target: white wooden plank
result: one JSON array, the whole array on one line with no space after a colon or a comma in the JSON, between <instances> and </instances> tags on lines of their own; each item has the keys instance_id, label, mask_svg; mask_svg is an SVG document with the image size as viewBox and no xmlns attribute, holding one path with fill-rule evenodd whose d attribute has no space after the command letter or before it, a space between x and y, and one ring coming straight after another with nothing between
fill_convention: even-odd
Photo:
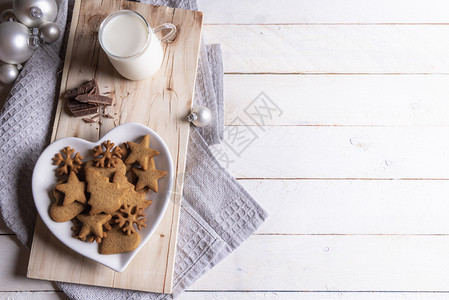
<instances>
[{"instance_id":1,"label":"white wooden plank","mask_svg":"<svg viewBox=\"0 0 449 300\"><path fill-rule=\"evenodd\" d=\"M407 291L447 291L446 280L449 258L447 236L330 236L253 236L232 254L192 286L192 290L309 290L352 291L356 290ZM2 290L27 290L52 289L47 287L32 285L19 279L5 276L2 280ZM10 250L2 253L14 253L15 249L10 248L11 243L5 243L6 237L1 237L2 250ZM9 273L8 267L4 270Z\"/></svg>"},{"instance_id":2,"label":"white wooden plank","mask_svg":"<svg viewBox=\"0 0 449 300\"><path fill-rule=\"evenodd\" d=\"M62 292L39 292L29 291L25 291L23 292L0 292L0 299L15 300L68 300L69 298Z\"/></svg>"},{"instance_id":3,"label":"white wooden plank","mask_svg":"<svg viewBox=\"0 0 449 300\"><path fill-rule=\"evenodd\" d=\"M217 24L224 23L255 24L280 23L304 23L308 24L319 23L449 23L449 3L444 0L421 0L417 1L399 0L392 1L384 0L373 1L365 0L316 0L312 1L302 0L279 0L275 2L269 0L249 1L233 0L219 1L200 0L199 7L205 14L205 23L213 23Z\"/></svg>"},{"instance_id":4,"label":"white wooden plank","mask_svg":"<svg viewBox=\"0 0 449 300\"><path fill-rule=\"evenodd\" d=\"M358 300L362 299L369 300L375 300L379 299L386 300L394 300L398 299L409 300L420 300L447 299L449 295L446 293L394 293L383 292L379 293L373 292L283 292L281 291L271 292L192 292L187 291L178 298L180 300L207 300L212 299L221 300L238 299L243 300L256 299L273 300L271 299L282 300L288 300L292 299L305 300L315 299L324 300L335 300L339 299L350 300Z\"/></svg>"},{"instance_id":5,"label":"white wooden plank","mask_svg":"<svg viewBox=\"0 0 449 300\"><path fill-rule=\"evenodd\" d=\"M446 195L449 195L449 182L444 180L315 180L239 180L240 184L267 210L270 216L257 232L261 234L405 234L444 234L448 232L449 222L446 217L449 206Z\"/></svg>"},{"instance_id":6,"label":"white wooden plank","mask_svg":"<svg viewBox=\"0 0 449 300\"><path fill-rule=\"evenodd\" d=\"M386 300L394 300L399 298L406 300L415 300L428 299L432 300L447 299L447 293L417 293L413 292L405 293L395 293L355 292L284 292L280 291L276 292L210 292L186 291L175 299L184 300L204 300L215 299L219 300L238 299L244 300L251 299L265 299L269 300L274 299L280 300L295 299L307 300L311 299L330 300L344 299L353 300L358 300L362 298L368 300L375 300L379 299ZM29 300L57 300L68 299L63 292L0 292L0 299Z\"/></svg>"},{"instance_id":7,"label":"white wooden plank","mask_svg":"<svg viewBox=\"0 0 449 300\"><path fill-rule=\"evenodd\" d=\"M224 71L230 73L411 73L448 73L449 67L449 26L441 25L368 25L364 26L344 25L209 25L204 27L203 31L206 43L221 43L223 51L224 62Z\"/></svg>"},{"instance_id":8,"label":"white wooden plank","mask_svg":"<svg viewBox=\"0 0 449 300\"><path fill-rule=\"evenodd\" d=\"M371 236L334 235L324 236L291 236L253 236L246 241L234 252L196 282L191 288L195 290L244 290L267 291L271 290L336 291L449 291L447 280L449 273L449 236Z\"/></svg>"},{"instance_id":9,"label":"white wooden plank","mask_svg":"<svg viewBox=\"0 0 449 300\"><path fill-rule=\"evenodd\" d=\"M249 126L227 126L225 130L225 139L223 144L213 147L213 151L218 159L230 172L236 178L338 178L342 179L355 178L382 178L397 179L406 178L449 179L449 143L447 127L431 126L427 127L411 126L380 126L376 127L364 126L270 126L265 127Z\"/></svg>"},{"instance_id":10,"label":"white wooden plank","mask_svg":"<svg viewBox=\"0 0 449 300\"><path fill-rule=\"evenodd\" d=\"M226 102L226 124L245 125L263 124L268 125L449 125L449 119L446 113L449 109L447 85L449 81L449 75L378 75L372 76L362 75L227 75L224 78L224 94ZM259 106L262 113L267 113L260 99L262 92L282 110L282 116L267 117L262 120L252 118L244 111L252 111L254 106Z\"/></svg>"},{"instance_id":11,"label":"white wooden plank","mask_svg":"<svg viewBox=\"0 0 449 300\"><path fill-rule=\"evenodd\" d=\"M55 290L56 286L50 282L26 278L27 267L29 256L29 251L22 246L19 246L19 243L14 236L8 235L10 236L0 236L0 253L3 253L0 257L0 264L1 268L0 277L0 291L24 291Z\"/></svg>"},{"instance_id":12,"label":"white wooden plank","mask_svg":"<svg viewBox=\"0 0 449 300\"><path fill-rule=\"evenodd\" d=\"M261 234L449 234L449 218L447 217L449 209L449 181L427 180L320 180L241 180L240 182L268 213L269 217L256 233Z\"/></svg>"}]
</instances>

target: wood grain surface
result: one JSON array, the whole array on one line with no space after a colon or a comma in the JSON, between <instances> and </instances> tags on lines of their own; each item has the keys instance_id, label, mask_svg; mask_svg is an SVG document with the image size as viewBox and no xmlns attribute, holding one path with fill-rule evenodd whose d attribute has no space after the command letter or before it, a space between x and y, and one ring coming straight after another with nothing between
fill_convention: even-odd
<instances>
[{"instance_id":1,"label":"wood grain surface","mask_svg":"<svg viewBox=\"0 0 449 300\"><path fill-rule=\"evenodd\" d=\"M352 24L356 25L363 24L421 24L425 23L432 24L447 24L449 20L449 3L444 0L422 0L418 1L400 0L393 1L385 0L372 1L368 0L342 0L338 1L330 0L278 0L274 6L272 0L244 1L240 0L212 1L202 0L200 4L200 9L205 12L204 24L333 24Z\"/></svg>"},{"instance_id":2,"label":"wood grain surface","mask_svg":"<svg viewBox=\"0 0 449 300\"><path fill-rule=\"evenodd\" d=\"M224 25L220 24L204 27L204 38L210 43L221 43L225 63L224 70L228 73L265 73L302 74L306 73L325 74L345 73L350 74L394 74L402 73L412 74L421 73L434 74L439 73L447 74L449 69L449 57L446 51L449 47L449 40L445 38L449 33L449 27L445 25L410 25L406 24L392 25L301 25L294 24L264 25Z\"/></svg>"},{"instance_id":3,"label":"wood grain surface","mask_svg":"<svg viewBox=\"0 0 449 300\"><path fill-rule=\"evenodd\" d=\"M205 15L205 43L219 42L224 50L226 124L241 129L250 124L264 141L256 142L226 168L240 177L239 181L271 215L254 236L182 294L178 299L325 299L412 300L449 299L447 242L449 223L446 216L449 181L446 135L448 103L447 98L449 2L445 0L378 0L278 0L274 6L272 0L248 1L235 0L223 1L199 0L199 7ZM1 265L0 298L29 299L59 299L63 294L52 289L44 281L18 280L25 276L23 264L28 254L12 242L16 239L4 230L0 242L3 259ZM266 126L258 127L243 111L262 90L283 109L281 118L266 119ZM271 140L280 142L277 150L287 157L278 158L286 172L277 169L270 159L261 166L260 161L275 154ZM291 167L287 164L316 151L323 153ZM340 45L350 55L344 56L336 46ZM270 146L267 154L264 144Z\"/></svg>"},{"instance_id":4,"label":"wood grain surface","mask_svg":"<svg viewBox=\"0 0 449 300\"><path fill-rule=\"evenodd\" d=\"M148 126L162 137L170 150L175 170L174 185L170 198L170 203L162 220L152 237L136 256L124 272L119 273L83 257L64 246L51 234L39 218L37 222L28 270L28 277L36 278L166 293L171 293L179 213L188 136L190 125L185 119L191 107L202 23L202 13L165 7L160 7L125 1L79 1L75 3L74 14L64 68L60 97L57 109L52 140L70 136L78 137L91 141L95 141L119 124L134 122ZM178 35L174 43L163 45L164 55L163 64L160 71L151 78L143 81L130 81L123 78L115 71L99 45L97 35L99 25L106 15L120 9L130 9L138 12L144 16L152 27L165 23L174 23L178 29ZM87 124L80 118L74 118L68 112L63 96L66 90L76 87L92 78L96 78L101 93L113 97L114 101L112 106L105 109L104 113L111 115L114 119L102 118L100 124ZM143 265L152 267L142 268Z\"/></svg>"}]
</instances>

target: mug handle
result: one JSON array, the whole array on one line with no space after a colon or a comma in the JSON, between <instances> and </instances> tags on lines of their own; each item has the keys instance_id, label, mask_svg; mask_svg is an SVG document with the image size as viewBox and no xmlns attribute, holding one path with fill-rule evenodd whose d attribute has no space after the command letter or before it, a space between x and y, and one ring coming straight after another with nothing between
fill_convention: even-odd
<instances>
[{"instance_id":1,"label":"mug handle","mask_svg":"<svg viewBox=\"0 0 449 300\"><path fill-rule=\"evenodd\" d=\"M170 29L170 31L159 40L163 43L169 43L173 42L176 37L177 29L175 25L171 23L165 23L163 24L158 26L153 29L153 32L156 33L163 30L168 29Z\"/></svg>"}]
</instances>

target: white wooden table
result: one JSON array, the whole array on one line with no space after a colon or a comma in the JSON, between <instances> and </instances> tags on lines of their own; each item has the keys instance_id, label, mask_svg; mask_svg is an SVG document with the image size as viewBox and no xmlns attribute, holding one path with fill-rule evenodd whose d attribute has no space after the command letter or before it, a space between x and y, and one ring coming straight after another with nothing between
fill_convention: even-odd
<instances>
[{"instance_id":1,"label":"white wooden table","mask_svg":"<svg viewBox=\"0 0 449 300\"><path fill-rule=\"evenodd\" d=\"M348 0L204 1L199 6L205 13L204 39L206 43L222 43L225 65L226 143L214 149L228 169L271 215L265 224L236 251L194 284L180 299L448 299L449 292L449 2L445 0ZM0 234L0 298L39 299L56 299L64 297L53 284L25 278L28 252L20 247L14 236L2 227ZM248 117L257 108L266 115L260 119ZM235 139L235 130L245 131L245 140ZM264 110L262 103L270 104L271 110Z\"/></svg>"}]
</instances>

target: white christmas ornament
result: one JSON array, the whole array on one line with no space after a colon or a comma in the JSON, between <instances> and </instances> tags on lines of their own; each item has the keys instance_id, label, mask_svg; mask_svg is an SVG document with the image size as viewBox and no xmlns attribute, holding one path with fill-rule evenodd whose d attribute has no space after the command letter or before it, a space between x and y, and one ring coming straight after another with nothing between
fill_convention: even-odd
<instances>
[{"instance_id":1,"label":"white christmas ornament","mask_svg":"<svg viewBox=\"0 0 449 300\"><path fill-rule=\"evenodd\" d=\"M0 24L0 60L6 63L13 64L17 64L22 63L26 61L30 58L34 51L34 50L30 44L30 38L29 29L24 25L20 23L16 22L5 22Z\"/></svg>"},{"instance_id":2,"label":"white christmas ornament","mask_svg":"<svg viewBox=\"0 0 449 300\"><path fill-rule=\"evenodd\" d=\"M34 28L39 27L39 25L45 22L52 22L56 19L58 11L58 6L55 0L13 0L13 10L15 15L19 21L30 28Z\"/></svg>"},{"instance_id":3,"label":"white christmas ornament","mask_svg":"<svg viewBox=\"0 0 449 300\"><path fill-rule=\"evenodd\" d=\"M9 64L5 64L0 66L0 82L4 84L9 84L13 82L17 77L19 73L19 72L18 68L14 65Z\"/></svg>"},{"instance_id":4,"label":"white christmas ornament","mask_svg":"<svg viewBox=\"0 0 449 300\"><path fill-rule=\"evenodd\" d=\"M54 23L50 22L45 22L39 26L39 38L45 42L48 43L52 43L59 39L60 34L60 30L58 26Z\"/></svg>"},{"instance_id":5,"label":"white christmas ornament","mask_svg":"<svg viewBox=\"0 0 449 300\"><path fill-rule=\"evenodd\" d=\"M16 21L16 18L12 9L5 9L0 15L0 23L12 21Z\"/></svg>"},{"instance_id":6,"label":"white christmas ornament","mask_svg":"<svg viewBox=\"0 0 449 300\"><path fill-rule=\"evenodd\" d=\"M197 127L202 127L206 126L210 123L212 119L212 115L210 110L206 107L198 106L199 107L194 107L191 112L187 118L187 120Z\"/></svg>"}]
</instances>

